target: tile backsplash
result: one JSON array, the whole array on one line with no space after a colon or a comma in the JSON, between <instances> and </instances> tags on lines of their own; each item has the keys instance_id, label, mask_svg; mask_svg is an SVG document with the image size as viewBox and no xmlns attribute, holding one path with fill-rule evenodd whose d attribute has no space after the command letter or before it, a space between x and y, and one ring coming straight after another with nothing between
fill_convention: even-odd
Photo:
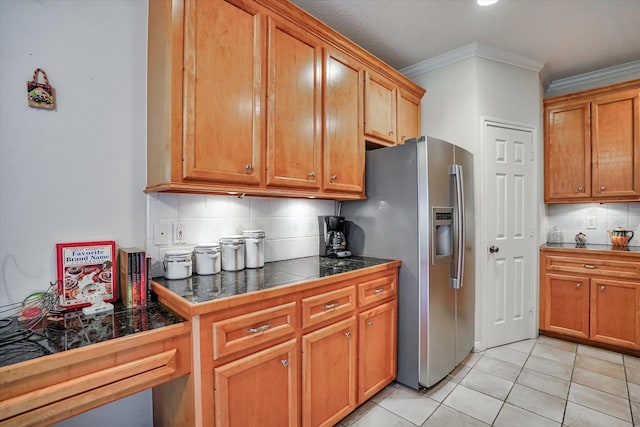
<instances>
[{"instance_id":1,"label":"tile backsplash","mask_svg":"<svg viewBox=\"0 0 640 427\"><path fill-rule=\"evenodd\" d=\"M547 236L552 227L556 226L561 230L563 242L573 242L576 234L582 231L587 237L587 243L602 244L609 244L610 242L607 231L620 227L634 231L635 235L629 246L640 246L640 203L633 202L631 203L608 203L598 204L594 203L584 204L552 204L546 205ZM595 228L587 228L588 222L591 226L595 225Z\"/></svg>"},{"instance_id":2,"label":"tile backsplash","mask_svg":"<svg viewBox=\"0 0 640 427\"><path fill-rule=\"evenodd\" d=\"M218 242L220 237L230 235L240 235L243 230L258 229L265 231L265 262L309 256L318 255L320 235L318 221L318 215L335 215L337 203L329 200L246 197L159 193L149 193L147 201L147 217L146 250L153 260L152 274L156 277L163 275L162 259L166 250L185 249L192 249L197 243ZM155 236L157 224L164 225L170 232L169 245L157 245ZM176 244L175 227L177 223L183 224L184 236L184 243Z\"/></svg>"}]
</instances>

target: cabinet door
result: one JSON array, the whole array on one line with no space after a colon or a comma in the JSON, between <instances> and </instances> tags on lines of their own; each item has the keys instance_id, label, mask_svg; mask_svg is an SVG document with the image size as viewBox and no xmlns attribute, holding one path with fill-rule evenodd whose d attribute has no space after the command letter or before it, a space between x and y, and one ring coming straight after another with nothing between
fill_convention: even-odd
<instances>
[{"instance_id":1,"label":"cabinet door","mask_svg":"<svg viewBox=\"0 0 640 427\"><path fill-rule=\"evenodd\" d=\"M385 145L395 145L396 141L396 114L397 88L392 82L376 74L365 70L365 135L371 138L372 141Z\"/></svg>"},{"instance_id":2,"label":"cabinet door","mask_svg":"<svg viewBox=\"0 0 640 427\"><path fill-rule=\"evenodd\" d=\"M541 329L584 338L589 338L589 279L584 277L552 274L546 274L544 278L542 293L544 315L541 321Z\"/></svg>"},{"instance_id":3,"label":"cabinet door","mask_svg":"<svg viewBox=\"0 0 640 427\"><path fill-rule=\"evenodd\" d=\"M391 382L396 376L397 311L395 300L378 306L359 315L359 344L358 403L363 403Z\"/></svg>"},{"instance_id":4,"label":"cabinet door","mask_svg":"<svg viewBox=\"0 0 640 427\"><path fill-rule=\"evenodd\" d=\"M207 0L185 2L184 74L184 155L183 178L188 179L249 184L260 184L262 176L261 147L264 136L263 103L265 88L261 59L265 54L265 18L251 2L240 0Z\"/></svg>"},{"instance_id":5,"label":"cabinet door","mask_svg":"<svg viewBox=\"0 0 640 427\"><path fill-rule=\"evenodd\" d=\"M322 52L318 40L306 34L270 17L269 21L268 50L268 101L267 118L268 126L267 149L267 185L313 188L318 189L320 185L319 169L321 152L321 106Z\"/></svg>"},{"instance_id":6,"label":"cabinet door","mask_svg":"<svg viewBox=\"0 0 640 427\"><path fill-rule=\"evenodd\" d=\"M631 348L640 348L640 284L636 283L591 278L591 340Z\"/></svg>"},{"instance_id":7,"label":"cabinet door","mask_svg":"<svg viewBox=\"0 0 640 427\"><path fill-rule=\"evenodd\" d=\"M631 197L636 198L640 196L640 89L632 90L595 98L591 105L592 138L593 158L593 179L592 194L596 197Z\"/></svg>"},{"instance_id":8,"label":"cabinet door","mask_svg":"<svg viewBox=\"0 0 640 427\"><path fill-rule=\"evenodd\" d=\"M355 317L347 319L302 336L303 358L302 382L303 386L303 408L302 425L306 427L332 426L347 415L356 406L356 346L357 338Z\"/></svg>"},{"instance_id":9,"label":"cabinet door","mask_svg":"<svg viewBox=\"0 0 640 427\"><path fill-rule=\"evenodd\" d=\"M359 193L363 191L365 146L364 144L362 94L363 69L361 64L349 58L343 56L328 48L325 56L324 87L324 164L323 189L328 190L354 192Z\"/></svg>"},{"instance_id":10,"label":"cabinet door","mask_svg":"<svg viewBox=\"0 0 640 427\"><path fill-rule=\"evenodd\" d=\"M275 427L286 426L294 427L298 425L298 385L296 340L292 340L219 367L214 370L215 384L215 414L216 426L223 427L271 426Z\"/></svg>"},{"instance_id":11,"label":"cabinet door","mask_svg":"<svg viewBox=\"0 0 640 427\"><path fill-rule=\"evenodd\" d=\"M402 90L398 90L398 109L397 118L398 128L397 143L402 144L407 139L408 139L420 136L420 125L421 121L420 108L420 99Z\"/></svg>"},{"instance_id":12,"label":"cabinet door","mask_svg":"<svg viewBox=\"0 0 640 427\"><path fill-rule=\"evenodd\" d=\"M578 102L545 108L546 119L544 155L544 176L545 202L551 202L557 200L591 198L591 147L589 102Z\"/></svg>"}]
</instances>

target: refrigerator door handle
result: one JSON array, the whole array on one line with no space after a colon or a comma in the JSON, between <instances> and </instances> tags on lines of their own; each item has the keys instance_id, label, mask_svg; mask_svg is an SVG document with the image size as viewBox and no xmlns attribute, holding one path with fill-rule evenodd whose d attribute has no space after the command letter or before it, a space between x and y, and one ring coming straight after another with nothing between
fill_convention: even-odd
<instances>
[{"instance_id":1,"label":"refrigerator door handle","mask_svg":"<svg viewBox=\"0 0 640 427\"><path fill-rule=\"evenodd\" d=\"M461 165L450 165L449 172L454 178L455 186L455 208L457 223L456 222L457 234L457 247L455 251L456 255L454 276L451 279L451 288L458 289L463 286L465 248L466 244L465 219L464 214L465 210L464 205L464 192L462 170Z\"/></svg>"}]
</instances>

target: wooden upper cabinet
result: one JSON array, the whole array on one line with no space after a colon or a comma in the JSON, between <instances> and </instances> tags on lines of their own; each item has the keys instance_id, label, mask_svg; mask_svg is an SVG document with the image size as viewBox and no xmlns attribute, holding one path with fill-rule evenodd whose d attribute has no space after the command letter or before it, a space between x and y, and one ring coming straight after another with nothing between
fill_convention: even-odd
<instances>
[{"instance_id":1,"label":"wooden upper cabinet","mask_svg":"<svg viewBox=\"0 0 640 427\"><path fill-rule=\"evenodd\" d=\"M268 22L268 92L267 115L268 130L267 145L267 185L301 187L318 189L320 185L321 143L322 51L319 40L291 26L269 17Z\"/></svg>"},{"instance_id":2,"label":"wooden upper cabinet","mask_svg":"<svg viewBox=\"0 0 640 427\"><path fill-rule=\"evenodd\" d=\"M184 154L184 178L259 185L261 183L263 172L261 149L263 142L264 97L265 89L262 61L265 45L265 17L251 2L239 1L209 0L185 2L184 69L184 125L185 129Z\"/></svg>"},{"instance_id":3,"label":"wooden upper cabinet","mask_svg":"<svg viewBox=\"0 0 640 427\"><path fill-rule=\"evenodd\" d=\"M420 107L421 99L403 90L398 90L397 122L398 131L397 132L397 144L403 144L408 139L414 138L420 136L421 111Z\"/></svg>"},{"instance_id":4,"label":"wooden upper cabinet","mask_svg":"<svg viewBox=\"0 0 640 427\"><path fill-rule=\"evenodd\" d=\"M630 82L545 100L545 133L544 137L545 175L545 203L583 202L587 201L602 202L631 201L640 200L640 79Z\"/></svg>"},{"instance_id":5,"label":"wooden upper cabinet","mask_svg":"<svg viewBox=\"0 0 640 427\"><path fill-rule=\"evenodd\" d=\"M640 88L619 93L598 97L591 103L592 144L593 154L593 171L592 194L598 196L640 197Z\"/></svg>"},{"instance_id":6,"label":"wooden upper cabinet","mask_svg":"<svg viewBox=\"0 0 640 427\"><path fill-rule=\"evenodd\" d=\"M591 155L589 102L581 101L547 108L545 112L546 123L545 136L545 201L562 200L569 198L587 198L591 196Z\"/></svg>"},{"instance_id":7,"label":"wooden upper cabinet","mask_svg":"<svg viewBox=\"0 0 640 427\"><path fill-rule=\"evenodd\" d=\"M365 71L365 93L364 97L365 101L365 138L369 141L383 145L395 145L397 136L397 126L396 122L397 118L397 88L395 84L384 77L370 71Z\"/></svg>"},{"instance_id":8,"label":"wooden upper cabinet","mask_svg":"<svg viewBox=\"0 0 640 427\"><path fill-rule=\"evenodd\" d=\"M324 158L323 189L331 191L342 191L358 193L362 193L364 188L364 159L365 151L363 129L362 85L364 72L362 64L331 49L326 50L324 68Z\"/></svg>"}]
</instances>

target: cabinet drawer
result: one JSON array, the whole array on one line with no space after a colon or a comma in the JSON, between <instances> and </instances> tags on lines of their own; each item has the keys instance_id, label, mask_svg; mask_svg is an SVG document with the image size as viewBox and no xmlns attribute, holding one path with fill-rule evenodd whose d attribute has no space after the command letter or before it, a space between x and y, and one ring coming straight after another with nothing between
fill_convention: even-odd
<instances>
[{"instance_id":1,"label":"cabinet drawer","mask_svg":"<svg viewBox=\"0 0 640 427\"><path fill-rule=\"evenodd\" d=\"M267 309L254 312L213 323L213 339L214 361L228 355L269 342L293 336L295 332L295 302L286 304Z\"/></svg>"},{"instance_id":2,"label":"cabinet drawer","mask_svg":"<svg viewBox=\"0 0 640 427\"><path fill-rule=\"evenodd\" d=\"M640 276L640 262L636 262L629 260L612 260L583 257L551 256L545 256L545 269L550 272L576 273L587 274L591 277L598 277L605 276L632 279L637 280Z\"/></svg>"},{"instance_id":3,"label":"cabinet drawer","mask_svg":"<svg viewBox=\"0 0 640 427\"><path fill-rule=\"evenodd\" d=\"M355 309L356 303L355 286L345 288L302 299L302 317L303 329L320 323L330 319L336 318Z\"/></svg>"},{"instance_id":4,"label":"cabinet drawer","mask_svg":"<svg viewBox=\"0 0 640 427\"><path fill-rule=\"evenodd\" d=\"M383 277L364 282L358 285L358 292L359 306L361 307L381 301L396 294L397 290L397 283L396 274Z\"/></svg>"}]
</instances>

